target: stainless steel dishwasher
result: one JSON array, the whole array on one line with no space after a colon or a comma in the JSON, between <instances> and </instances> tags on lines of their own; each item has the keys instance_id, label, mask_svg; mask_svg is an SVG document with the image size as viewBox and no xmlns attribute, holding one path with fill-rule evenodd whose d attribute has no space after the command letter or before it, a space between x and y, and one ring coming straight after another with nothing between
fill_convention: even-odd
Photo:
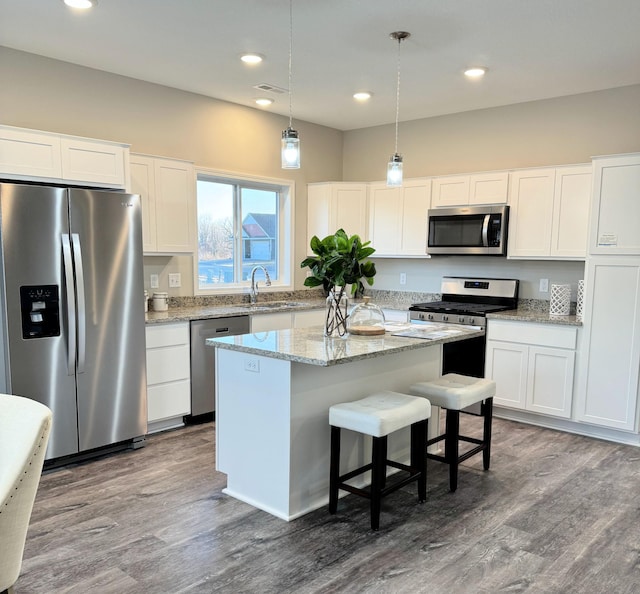
<instances>
[{"instance_id":1,"label":"stainless steel dishwasher","mask_svg":"<svg viewBox=\"0 0 640 594\"><path fill-rule=\"evenodd\" d=\"M199 422L208 420L213 417L215 410L215 365L214 348L206 346L205 341L210 338L250 333L250 315L190 321L191 356L191 415L185 418L185 422Z\"/></svg>"}]
</instances>

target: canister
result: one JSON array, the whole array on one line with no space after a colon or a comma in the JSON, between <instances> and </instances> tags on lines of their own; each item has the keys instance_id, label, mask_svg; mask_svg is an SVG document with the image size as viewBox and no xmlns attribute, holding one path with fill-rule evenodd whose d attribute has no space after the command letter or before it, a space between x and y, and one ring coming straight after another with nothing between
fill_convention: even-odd
<instances>
[{"instance_id":1,"label":"canister","mask_svg":"<svg viewBox=\"0 0 640 594\"><path fill-rule=\"evenodd\" d=\"M153 295L153 311L168 311L168 292L154 292Z\"/></svg>"}]
</instances>

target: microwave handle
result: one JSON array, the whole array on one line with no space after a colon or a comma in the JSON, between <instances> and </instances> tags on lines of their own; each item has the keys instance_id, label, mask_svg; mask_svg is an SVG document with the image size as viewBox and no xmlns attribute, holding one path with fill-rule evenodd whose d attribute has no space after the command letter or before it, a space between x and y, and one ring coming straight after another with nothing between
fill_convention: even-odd
<instances>
[{"instance_id":1,"label":"microwave handle","mask_svg":"<svg viewBox=\"0 0 640 594\"><path fill-rule=\"evenodd\" d=\"M484 220L482 228L482 240L484 248L489 246L488 237L488 229L491 215L490 214L486 214L484 218Z\"/></svg>"}]
</instances>

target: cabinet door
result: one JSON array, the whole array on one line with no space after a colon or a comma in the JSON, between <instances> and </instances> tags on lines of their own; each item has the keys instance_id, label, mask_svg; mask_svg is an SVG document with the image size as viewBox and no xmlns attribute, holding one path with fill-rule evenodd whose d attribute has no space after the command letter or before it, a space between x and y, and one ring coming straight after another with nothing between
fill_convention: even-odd
<instances>
[{"instance_id":1,"label":"cabinet door","mask_svg":"<svg viewBox=\"0 0 640 594\"><path fill-rule=\"evenodd\" d=\"M359 235L363 242L368 240L367 219L367 188L366 184L351 184L346 186L340 185L335 185L332 192L333 212L335 214L331 218L334 228L330 228L329 233L335 233L339 228L343 228L349 236L356 234Z\"/></svg>"},{"instance_id":2,"label":"cabinet door","mask_svg":"<svg viewBox=\"0 0 640 594\"><path fill-rule=\"evenodd\" d=\"M426 256L427 248L427 231L428 211L430 204L431 184L430 180L406 181L402 188L402 216L400 238L400 255L415 256ZM377 249L377 245L373 242L373 246Z\"/></svg>"},{"instance_id":3,"label":"cabinet door","mask_svg":"<svg viewBox=\"0 0 640 594\"><path fill-rule=\"evenodd\" d=\"M469 205L493 204L506 204L508 199L508 182L509 176L508 172L490 172L492 173L472 174L470 177L469 200Z\"/></svg>"},{"instance_id":4,"label":"cabinet door","mask_svg":"<svg viewBox=\"0 0 640 594\"><path fill-rule=\"evenodd\" d=\"M573 387L573 381L575 362L575 351L530 346L528 356L527 392L527 409L539 413L565 418L570 418Z\"/></svg>"},{"instance_id":5,"label":"cabinet door","mask_svg":"<svg viewBox=\"0 0 640 594\"><path fill-rule=\"evenodd\" d=\"M550 252L555 176L555 168L517 171L511 173L509 200L511 207L509 230L508 251L509 257L532 257L549 256Z\"/></svg>"},{"instance_id":6,"label":"cabinet door","mask_svg":"<svg viewBox=\"0 0 640 594\"><path fill-rule=\"evenodd\" d=\"M551 247L550 256L565 258L585 258L587 249L588 221L591 198L591 165L556 169Z\"/></svg>"},{"instance_id":7,"label":"cabinet door","mask_svg":"<svg viewBox=\"0 0 640 594\"><path fill-rule=\"evenodd\" d=\"M321 239L337 230L329 231L330 226L331 204L332 200L330 184L310 185L307 188L307 253L311 254L310 245L310 240L314 235Z\"/></svg>"},{"instance_id":8,"label":"cabinet door","mask_svg":"<svg viewBox=\"0 0 640 594\"><path fill-rule=\"evenodd\" d=\"M130 162L131 182L132 192L141 196L142 217L143 252L154 252L157 250L156 227L155 189L154 174L154 161L152 158L137 156L132 156Z\"/></svg>"},{"instance_id":9,"label":"cabinet door","mask_svg":"<svg viewBox=\"0 0 640 594\"><path fill-rule=\"evenodd\" d=\"M640 233L637 228L640 220L640 201L639 197L640 179L640 153L621 157L606 157L594 159L593 198L591 215L590 250L591 254L628 255L640 255Z\"/></svg>"},{"instance_id":10,"label":"cabinet door","mask_svg":"<svg viewBox=\"0 0 640 594\"><path fill-rule=\"evenodd\" d=\"M496 395L493 402L497 405L520 409L526 409L527 372L528 358L528 346L488 340L486 350L485 377L493 379L496 383Z\"/></svg>"},{"instance_id":11,"label":"cabinet door","mask_svg":"<svg viewBox=\"0 0 640 594\"><path fill-rule=\"evenodd\" d=\"M325 320L325 309L318 309L314 310L293 312L293 327L298 328L302 328L314 326L320 326L324 324Z\"/></svg>"},{"instance_id":12,"label":"cabinet door","mask_svg":"<svg viewBox=\"0 0 640 594\"><path fill-rule=\"evenodd\" d=\"M585 310L584 323L585 333L581 351L580 372L578 383L578 397L580 404L577 411L578 419L585 422L637 432L637 407L640 367L640 258L620 257L594 257L588 263L585 280Z\"/></svg>"},{"instance_id":13,"label":"cabinet door","mask_svg":"<svg viewBox=\"0 0 640 594\"><path fill-rule=\"evenodd\" d=\"M400 251L401 235L401 223L403 212L401 197L401 188L391 188L383 184L372 184L369 189L370 222L369 226L371 243L376 250L376 256L392 255L398 255Z\"/></svg>"},{"instance_id":14,"label":"cabinet door","mask_svg":"<svg viewBox=\"0 0 640 594\"><path fill-rule=\"evenodd\" d=\"M121 146L104 142L66 138L62 137L61 142L61 153L62 175L65 180L102 185L121 189L126 187L125 170L125 161L129 158L128 150Z\"/></svg>"},{"instance_id":15,"label":"cabinet door","mask_svg":"<svg viewBox=\"0 0 640 594\"><path fill-rule=\"evenodd\" d=\"M467 174L460 176L447 176L433 179L432 200L432 207L464 206L468 205L469 199L469 190L470 178Z\"/></svg>"},{"instance_id":16,"label":"cabinet door","mask_svg":"<svg viewBox=\"0 0 640 594\"><path fill-rule=\"evenodd\" d=\"M193 214L194 210L193 205L195 186L195 179L193 167L188 163L163 159L156 159L154 166L156 209L157 252L192 252L195 243Z\"/></svg>"},{"instance_id":17,"label":"cabinet door","mask_svg":"<svg viewBox=\"0 0 640 594\"><path fill-rule=\"evenodd\" d=\"M56 179L62 179L60 141L59 136L0 126L0 175L9 178L34 178L42 177Z\"/></svg>"}]
</instances>

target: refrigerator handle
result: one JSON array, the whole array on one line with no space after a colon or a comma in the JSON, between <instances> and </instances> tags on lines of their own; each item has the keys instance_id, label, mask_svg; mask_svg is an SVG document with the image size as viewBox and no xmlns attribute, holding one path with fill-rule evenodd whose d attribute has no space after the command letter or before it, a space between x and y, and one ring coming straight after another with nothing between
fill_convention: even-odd
<instances>
[{"instance_id":1,"label":"refrigerator handle","mask_svg":"<svg viewBox=\"0 0 640 594\"><path fill-rule=\"evenodd\" d=\"M75 375L76 353L76 322L75 299L75 292L73 272L73 264L69 237L66 233L61 235L64 267L66 296L67 310L68 336L68 352L67 357L68 371L68 375Z\"/></svg>"},{"instance_id":2,"label":"refrigerator handle","mask_svg":"<svg viewBox=\"0 0 640 594\"><path fill-rule=\"evenodd\" d=\"M82 257L79 234L71 234L72 241L76 280L77 300L78 332L78 359L77 370L79 374L85 372L86 347L86 311L85 302L84 279Z\"/></svg>"}]
</instances>

